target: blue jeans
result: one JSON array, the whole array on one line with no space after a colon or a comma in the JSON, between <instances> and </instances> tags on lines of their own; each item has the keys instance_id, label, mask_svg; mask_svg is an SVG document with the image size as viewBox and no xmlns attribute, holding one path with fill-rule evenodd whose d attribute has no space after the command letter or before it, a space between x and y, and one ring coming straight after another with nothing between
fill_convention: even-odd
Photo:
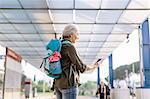
<instances>
[{"instance_id":1,"label":"blue jeans","mask_svg":"<svg viewBox=\"0 0 150 99\"><path fill-rule=\"evenodd\" d=\"M56 91L56 95L57 99L76 99L77 97L77 89L79 88L75 87L70 87L72 88L65 89L61 89L57 88L55 89Z\"/></svg>"}]
</instances>

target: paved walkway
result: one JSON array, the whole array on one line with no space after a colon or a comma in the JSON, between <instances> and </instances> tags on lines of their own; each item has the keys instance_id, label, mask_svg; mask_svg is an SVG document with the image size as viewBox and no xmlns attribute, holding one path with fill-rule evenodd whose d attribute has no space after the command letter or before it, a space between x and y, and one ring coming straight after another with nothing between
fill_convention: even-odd
<instances>
[{"instance_id":1,"label":"paved walkway","mask_svg":"<svg viewBox=\"0 0 150 99\"><path fill-rule=\"evenodd\" d=\"M78 99L98 99L98 98L90 96L78 96Z\"/></svg>"}]
</instances>

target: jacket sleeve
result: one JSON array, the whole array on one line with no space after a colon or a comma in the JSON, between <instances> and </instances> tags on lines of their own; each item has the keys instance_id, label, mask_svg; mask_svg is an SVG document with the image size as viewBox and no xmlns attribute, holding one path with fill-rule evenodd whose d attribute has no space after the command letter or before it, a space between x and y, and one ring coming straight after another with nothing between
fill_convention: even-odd
<instances>
[{"instance_id":1,"label":"jacket sleeve","mask_svg":"<svg viewBox=\"0 0 150 99\"><path fill-rule=\"evenodd\" d=\"M81 60L78 55L74 46L69 46L68 49L68 55L72 63L76 66L79 71L80 69L81 74L82 73L85 71L86 67L86 66Z\"/></svg>"}]
</instances>

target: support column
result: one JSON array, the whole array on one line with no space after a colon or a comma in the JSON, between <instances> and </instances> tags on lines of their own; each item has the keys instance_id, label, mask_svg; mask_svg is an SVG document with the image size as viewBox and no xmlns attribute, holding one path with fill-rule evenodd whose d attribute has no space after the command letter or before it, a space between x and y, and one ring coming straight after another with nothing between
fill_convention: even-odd
<instances>
[{"instance_id":1,"label":"support column","mask_svg":"<svg viewBox=\"0 0 150 99\"><path fill-rule=\"evenodd\" d=\"M100 83L100 65L97 69L97 84L99 87Z\"/></svg>"},{"instance_id":2,"label":"support column","mask_svg":"<svg viewBox=\"0 0 150 99\"><path fill-rule=\"evenodd\" d=\"M109 79L111 87L112 88L114 88L113 83L113 67L112 54L109 56Z\"/></svg>"},{"instance_id":3,"label":"support column","mask_svg":"<svg viewBox=\"0 0 150 99\"><path fill-rule=\"evenodd\" d=\"M142 25L142 55L141 56L143 60L142 59L143 65L143 70L144 78L143 76L144 80L144 82L143 80L144 84L143 87L146 88L150 88L150 39L149 24L148 19L144 21Z\"/></svg>"}]
</instances>

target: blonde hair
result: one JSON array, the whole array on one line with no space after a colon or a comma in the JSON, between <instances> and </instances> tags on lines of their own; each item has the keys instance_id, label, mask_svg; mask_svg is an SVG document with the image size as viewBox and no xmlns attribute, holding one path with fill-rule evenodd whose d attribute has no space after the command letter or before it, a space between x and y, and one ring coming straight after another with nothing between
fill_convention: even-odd
<instances>
[{"instance_id":1,"label":"blonde hair","mask_svg":"<svg viewBox=\"0 0 150 99\"><path fill-rule=\"evenodd\" d=\"M78 26L74 24L70 24L66 26L63 31L63 35L62 33L63 39L65 37L69 37L70 35L71 34L76 33L78 30Z\"/></svg>"}]
</instances>

